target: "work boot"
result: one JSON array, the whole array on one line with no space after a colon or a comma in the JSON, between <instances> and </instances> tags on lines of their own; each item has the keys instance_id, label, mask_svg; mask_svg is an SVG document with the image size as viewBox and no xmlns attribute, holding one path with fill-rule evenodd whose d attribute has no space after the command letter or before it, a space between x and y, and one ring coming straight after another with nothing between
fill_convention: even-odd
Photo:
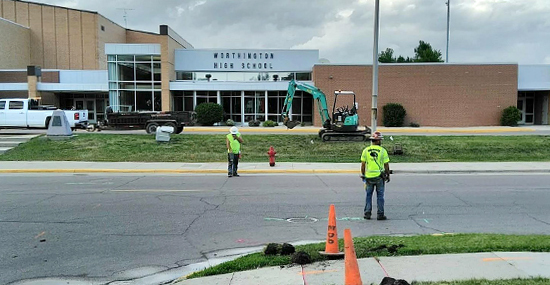
<instances>
[{"instance_id":1,"label":"work boot","mask_svg":"<svg viewBox=\"0 0 550 285\"><path fill-rule=\"evenodd\" d=\"M377 218L377 220L387 220L387 217L386 216L382 214L383 215L378 215Z\"/></svg>"},{"instance_id":2,"label":"work boot","mask_svg":"<svg viewBox=\"0 0 550 285\"><path fill-rule=\"evenodd\" d=\"M364 219L370 220L371 218L371 213L364 213Z\"/></svg>"},{"instance_id":3,"label":"work boot","mask_svg":"<svg viewBox=\"0 0 550 285\"><path fill-rule=\"evenodd\" d=\"M235 177L240 177L240 175L236 173L232 175Z\"/></svg>"},{"instance_id":4,"label":"work boot","mask_svg":"<svg viewBox=\"0 0 550 285\"><path fill-rule=\"evenodd\" d=\"M233 175L232 174L228 174L228 177L233 177Z\"/></svg>"}]
</instances>

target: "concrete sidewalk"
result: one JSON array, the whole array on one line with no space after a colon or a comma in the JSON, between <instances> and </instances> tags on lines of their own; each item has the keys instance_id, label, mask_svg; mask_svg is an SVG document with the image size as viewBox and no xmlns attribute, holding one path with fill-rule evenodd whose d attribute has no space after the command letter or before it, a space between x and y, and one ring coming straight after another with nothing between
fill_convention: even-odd
<instances>
[{"instance_id":1,"label":"concrete sidewalk","mask_svg":"<svg viewBox=\"0 0 550 285\"><path fill-rule=\"evenodd\" d=\"M207 174L225 174L227 170L227 162L213 163L180 163L176 162L166 163L126 162L84 162L62 161L0 161L0 173L151 173L168 174L172 173ZM392 163L391 167L395 174L431 174L476 173L550 173L550 162L469 162L459 163L444 162L440 163ZM251 163L241 162L239 166L239 173L246 174L290 173L301 174L360 174L360 163L277 163L275 167L270 167L268 163Z\"/></svg>"},{"instance_id":2,"label":"concrete sidewalk","mask_svg":"<svg viewBox=\"0 0 550 285\"><path fill-rule=\"evenodd\" d=\"M358 264L363 284L379 284L385 275L398 279L403 279L409 282L416 281L430 281L434 282L479 279L497 280L502 279L529 278L537 277L550 278L550 253L508 252L492 252L488 253L456 254L389 257L379 257L380 264L373 258L358 259ZM181 280L175 283L179 285L222 284L235 284L244 285L261 284L265 285L276 284L307 284L311 285L324 284L343 284L345 276L344 260L321 262L302 266L298 265L281 267L272 267L187 280Z\"/></svg>"}]
</instances>

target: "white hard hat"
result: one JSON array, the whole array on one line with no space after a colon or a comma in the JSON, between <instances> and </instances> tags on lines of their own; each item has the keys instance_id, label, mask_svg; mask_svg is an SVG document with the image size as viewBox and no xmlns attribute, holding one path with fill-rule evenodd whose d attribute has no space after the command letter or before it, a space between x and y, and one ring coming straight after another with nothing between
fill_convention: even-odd
<instances>
[{"instance_id":1,"label":"white hard hat","mask_svg":"<svg viewBox=\"0 0 550 285\"><path fill-rule=\"evenodd\" d=\"M238 132L238 128L234 126L230 128L230 133L233 134L237 134Z\"/></svg>"},{"instance_id":2,"label":"white hard hat","mask_svg":"<svg viewBox=\"0 0 550 285\"><path fill-rule=\"evenodd\" d=\"M377 131L373 133L369 139L372 140L383 140L384 138L382 134L378 131Z\"/></svg>"}]
</instances>

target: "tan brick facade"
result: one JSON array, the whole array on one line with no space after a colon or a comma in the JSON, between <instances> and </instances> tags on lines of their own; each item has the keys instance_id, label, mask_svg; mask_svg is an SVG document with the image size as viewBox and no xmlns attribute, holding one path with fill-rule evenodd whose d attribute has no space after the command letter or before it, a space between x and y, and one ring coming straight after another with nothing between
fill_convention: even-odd
<instances>
[{"instance_id":1,"label":"tan brick facade","mask_svg":"<svg viewBox=\"0 0 550 285\"><path fill-rule=\"evenodd\" d=\"M407 111L405 125L414 122L424 126L457 127L499 125L500 116L503 109L509 106L516 106L518 79L518 66L513 64L464 65L445 64L407 64L403 65L380 65L379 70L378 125L382 127L383 117L382 107L388 103L401 103ZM371 117L372 83L372 65L316 65L313 70L313 78L315 85L321 89L326 95L331 113L335 90L350 90L356 92L359 105L360 125L370 125ZM319 127L321 124L318 112L314 112L314 124ZM341 105L351 104L344 101Z\"/></svg>"},{"instance_id":2,"label":"tan brick facade","mask_svg":"<svg viewBox=\"0 0 550 285\"><path fill-rule=\"evenodd\" d=\"M25 68L29 63L31 58L30 43L30 30L27 28L2 19L0 19L0 52L3 54L9 54L9 56L0 56L0 67L6 69L10 69Z\"/></svg>"},{"instance_id":3,"label":"tan brick facade","mask_svg":"<svg viewBox=\"0 0 550 285\"><path fill-rule=\"evenodd\" d=\"M17 44L22 50L29 49L30 59L25 63L21 63L16 66L12 66L8 68L26 68L26 64L40 66L44 69L61 69L84 70L106 69L106 57L104 51L105 43L126 43L126 29L98 14L98 13L42 4L12 0L0 0L0 17L19 24L30 29L30 44ZM2 38L14 40L14 36ZM6 68L6 65L0 65L0 68ZM13 56L18 58L22 56Z\"/></svg>"}]
</instances>

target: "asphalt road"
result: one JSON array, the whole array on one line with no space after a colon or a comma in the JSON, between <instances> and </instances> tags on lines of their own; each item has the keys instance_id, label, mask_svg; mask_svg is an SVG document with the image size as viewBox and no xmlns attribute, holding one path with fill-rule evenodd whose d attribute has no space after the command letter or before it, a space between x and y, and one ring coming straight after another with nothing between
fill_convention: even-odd
<instances>
[{"instance_id":1,"label":"asphalt road","mask_svg":"<svg viewBox=\"0 0 550 285\"><path fill-rule=\"evenodd\" d=\"M206 254L219 250L255 246L271 242L290 242L304 240L325 240L329 204L335 204L338 220L338 233L342 235L344 228L351 228L354 236L427 234L445 232L529 234L550 234L550 175L537 174L517 176L508 175L394 175L386 190L386 207L387 221L363 220L364 193L360 179L355 175L254 175L231 178L220 175L201 176L185 175L69 175L9 174L0 177L0 284L30 278L51 276L112 277L132 269L158 270L177 267L204 260Z\"/></svg>"}]
</instances>

